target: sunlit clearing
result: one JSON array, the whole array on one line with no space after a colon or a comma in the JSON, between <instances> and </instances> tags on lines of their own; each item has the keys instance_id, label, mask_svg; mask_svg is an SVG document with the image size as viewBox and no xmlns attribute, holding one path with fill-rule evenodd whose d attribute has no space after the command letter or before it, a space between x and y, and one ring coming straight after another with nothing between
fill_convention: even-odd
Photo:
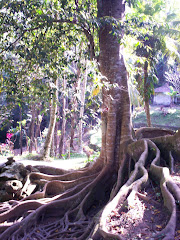
<instances>
[{"instance_id":1,"label":"sunlit clearing","mask_svg":"<svg viewBox=\"0 0 180 240\"><path fill-rule=\"evenodd\" d=\"M99 146L100 148L101 144L101 134L102 136L101 132L101 128L99 129L97 130L99 131L95 130L91 130L90 134L92 134L91 137L90 142L93 144L95 144Z\"/></svg>"},{"instance_id":2,"label":"sunlit clearing","mask_svg":"<svg viewBox=\"0 0 180 240\"><path fill-rule=\"evenodd\" d=\"M172 113L172 114L176 112L178 110L174 109L168 109L168 113Z\"/></svg>"}]
</instances>

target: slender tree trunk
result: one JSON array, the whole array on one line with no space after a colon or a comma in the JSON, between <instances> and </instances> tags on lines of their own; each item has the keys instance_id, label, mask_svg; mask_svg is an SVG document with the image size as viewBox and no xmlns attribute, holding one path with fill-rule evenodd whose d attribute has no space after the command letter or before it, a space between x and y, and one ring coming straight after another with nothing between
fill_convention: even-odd
<instances>
[{"instance_id":1,"label":"slender tree trunk","mask_svg":"<svg viewBox=\"0 0 180 240\"><path fill-rule=\"evenodd\" d=\"M151 127L151 121L150 112L149 103L149 99L145 99L145 109L147 121L147 126L150 127Z\"/></svg>"},{"instance_id":2,"label":"slender tree trunk","mask_svg":"<svg viewBox=\"0 0 180 240\"><path fill-rule=\"evenodd\" d=\"M118 169L125 157L126 148L127 144L131 139L130 109L130 105L127 81L127 73L122 54L123 50L119 43L117 38L110 33L112 29L110 25L107 24L100 29L99 34L100 56L99 55L100 70L103 76L106 77L102 80L109 86L103 88L102 93L103 100L102 109L102 140L101 157L106 165L110 165L109 164ZM122 19L124 16L125 6L123 1L115 0L107 1L109 0L98 0L98 16L101 17L111 16L117 19Z\"/></svg>"},{"instance_id":3,"label":"slender tree trunk","mask_svg":"<svg viewBox=\"0 0 180 240\"><path fill-rule=\"evenodd\" d=\"M23 138L22 127L22 109L20 106L20 141L19 139L20 147L20 152L21 156L23 152L23 145L22 147L23 142Z\"/></svg>"},{"instance_id":4,"label":"slender tree trunk","mask_svg":"<svg viewBox=\"0 0 180 240\"><path fill-rule=\"evenodd\" d=\"M144 65L144 96L145 110L146 114L147 122L148 127L151 127L150 109L149 106L149 97L148 90L149 86L148 79L148 62L146 61Z\"/></svg>"},{"instance_id":5,"label":"slender tree trunk","mask_svg":"<svg viewBox=\"0 0 180 240\"><path fill-rule=\"evenodd\" d=\"M54 130L56 122L57 106L57 89L54 91L56 91L54 95L52 95L52 98L50 104L50 121L48 131L44 145L43 153L42 156L43 160L47 160L50 154L51 145L52 141L53 133L54 135ZM57 86L57 79L55 82L56 88Z\"/></svg>"},{"instance_id":6,"label":"slender tree trunk","mask_svg":"<svg viewBox=\"0 0 180 240\"><path fill-rule=\"evenodd\" d=\"M74 151L74 141L75 129L77 117L77 99L76 95L78 87L78 84L80 80L80 70L81 69L77 68L77 77L76 81L74 85L74 93L72 97L72 104L71 102L72 107L71 122L71 129L70 144L70 149L71 147Z\"/></svg>"},{"instance_id":7,"label":"slender tree trunk","mask_svg":"<svg viewBox=\"0 0 180 240\"><path fill-rule=\"evenodd\" d=\"M86 87L87 81L87 61L86 63L86 67L85 72L83 78L81 89L81 101L80 114L79 118L80 116L79 125L79 143L78 141L79 148L79 152L83 152L82 140L83 130L83 118L84 114L85 98Z\"/></svg>"},{"instance_id":8,"label":"slender tree trunk","mask_svg":"<svg viewBox=\"0 0 180 240\"><path fill-rule=\"evenodd\" d=\"M75 117L74 113L72 113L71 120L71 126L70 141L70 149L71 147L74 151L75 148L74 147L74 142L75 128Z\"/></svg>"},{"instance_id":9,"label":"slender tree trunk","mask_svg":"<svg viewBox=\"0 0 180 240\"><path fill-rule=\"evenodd\" d=\"M41 123L43 118L43 114L42 116L40 115L39 114L39 110L37 113L36 120L36 124L35 139L35 151L38 152L38 137L42 138L41 137Z\"/></svg>"},{"instance_id":10,"label":"slender tree trunk","mask_svg":"<svg viewBox=\"0 0 180 240\"><path fill-rule=\"evenodd\" d=\"M54 135L54 155L57 156L58 152L58 136L59 122L56 122L55 126Z\"/></svg>"},{"instance_id":11,"label":"slender tree trunk","mask_svg":"<svg viewBox=\"0 0 180 240\"><path fill-rule=\"evenodd\" d=\"M30 127L30 140L29 153L32 153L33 149L33 148L35 145L35 140L34 136L35 132L35 104L33 104L31 110L31 115L32 115Z\"/></svg>"},{"instance_id":12,"label":"slender tree trunk","mask_svg":"<svg viewBox=\"0 0 180 240\"><path fill-rule=\"evenodd\" d=\"M61 136L59 146L59 154L61 158L62 154L64 154L65 137L66 121L66 92L65 94L66 88L66 83L67 85L66 80L64 76L63 81L63 98L62 103L63 101L62 117L62 121Z\"/></svg>"},{"instance_id":13,"label":"slender tree trunk","mask_svg":"<svg viewBox=\"0 0 180 240\"><path fill-rule=\"evenodd\" d=\"M50 157L54 157L55 155L55 146L54 139L54 135L53 133L51 144L50 153ZM54 134L55 132L55 126L54 128ZM55 123L55 125L56 125L56 124Z\"/></svg>"}]
</instances>

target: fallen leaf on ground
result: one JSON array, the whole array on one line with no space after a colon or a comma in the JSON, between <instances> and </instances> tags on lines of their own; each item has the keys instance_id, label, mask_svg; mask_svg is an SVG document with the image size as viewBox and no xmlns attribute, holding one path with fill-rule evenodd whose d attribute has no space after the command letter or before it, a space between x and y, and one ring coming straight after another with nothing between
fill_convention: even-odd
<instances>
[{"instance_id":1,"label":"fallen leaf on ground","mask_svg":"<svg viewBox=\"0 0 180 240\"><path fill-rule=\"evenodd\" d=\"M162 228L162 226L160 225L156 225L157 228Z\"/></svg>"}]
</instances>

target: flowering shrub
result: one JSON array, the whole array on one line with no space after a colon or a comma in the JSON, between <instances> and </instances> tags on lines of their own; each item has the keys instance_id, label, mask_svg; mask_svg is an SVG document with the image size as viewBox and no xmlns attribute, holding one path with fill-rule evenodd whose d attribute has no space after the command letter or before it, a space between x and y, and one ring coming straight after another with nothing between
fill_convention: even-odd
<instances>
[{"instance_id":1,"label":"flowering shrub","mask_svg":"<svg viewBox=\"0 0 180 240\"><path fill-rule=\"evenodd\" d=\"M9 131L6 135L6 143L4 143L0 144L0 154L2 155L6 155L13 152L14 144L11 140L11 139L13 135L13 133L9 133Z\"/></svg>"},{"instance_id":2,"label":"flowering shrub","mask_svg":"<svg viewBox=\"0 0 180 240\"><path fill-rule=\"evenodd\" d=\"M7 133L6 136L6 137L9 141L13 135L13 133Z\"/></svg>"}]
</instances>

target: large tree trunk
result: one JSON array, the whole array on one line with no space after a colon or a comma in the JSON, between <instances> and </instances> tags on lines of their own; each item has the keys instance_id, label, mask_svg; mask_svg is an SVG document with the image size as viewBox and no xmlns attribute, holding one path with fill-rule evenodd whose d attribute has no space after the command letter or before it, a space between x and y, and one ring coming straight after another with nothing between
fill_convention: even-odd
<instances>
[{"instance_id":1,"label":"large tree trunk","mask_svg":"<svg viewBox=\"0 0 180 240\"><path fill-rule=\"evenodd\" d=\"M110 89L103 88L103 95L102 118L102 147L101 156L106 164L112 164L117 167L119 167L124 156L125 149L127 144L131 138L130 113L130 106L128 90L127 79L127 73L124 62L123 57L122 48L119 43L117 38L110 33L111 29L111 26L106 24L99 32L100 54L99 60L100 64L100 70L103 76L105 76L104 80L109 84L108 88ZM124 9L125 7L122 1L98 1L98 7L99 17L111 16L117 19L122 19L124 15Z\"/></svg>"}]
</instances>

